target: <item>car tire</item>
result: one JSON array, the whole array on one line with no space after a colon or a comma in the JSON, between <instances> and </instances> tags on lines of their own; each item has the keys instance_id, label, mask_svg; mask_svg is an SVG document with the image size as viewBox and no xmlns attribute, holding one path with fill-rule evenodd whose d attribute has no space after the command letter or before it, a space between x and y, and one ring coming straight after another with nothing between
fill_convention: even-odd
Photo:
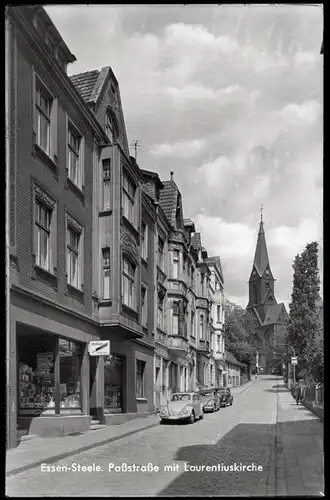
<instances>
[{"instance_id":1,"label":"car tire","mask_svg":"<svg viewBox=\"0 0 330 500\"><path fill-rule=\"evenodd\" d=\"M200 420L204 418L204 414L202 413L200 417Z\"/></svg>"},{"instance_id":2,"label":"car tire","mask_svg":"<svg viewBox=\"0 0 330 500\"><path fill-rule=\"evenodd\" d=\"M190 416L188 422L190 423L188 424L193 424L195 421L195 414L193 410Z\"/></svg>"},{"instance_id":3,"label":"car tire","mask_svg":"<svg viewBox=\"0 0 330 500\"><path fill-rule=\"evenodd\" d=\"M231 407L233 405L233 401L231 401L230 404Z\"/></svg>"}]
</instances>

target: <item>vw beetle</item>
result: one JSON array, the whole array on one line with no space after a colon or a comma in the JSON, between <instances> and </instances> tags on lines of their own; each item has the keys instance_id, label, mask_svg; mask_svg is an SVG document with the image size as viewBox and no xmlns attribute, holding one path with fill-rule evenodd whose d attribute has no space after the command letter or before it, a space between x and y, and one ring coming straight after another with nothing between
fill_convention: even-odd
<instances>
[{"instance_id":1,"label":"vw beetle","mask_svg":"<svg viewBox=\"0 0 330 500\"><path fill-rule=\"evenodd\" d=\"M231 406L232 406L233 402L233 397L231 393L230 388L226 387L222 388L217 389L217 394L219 398L220 403L220 407Z\"/></svg>"},{"instance_id":2,"label":"vw beetle","mask_svg":"<svg viewBox=\"0 0 330 500\"><path fill-rule=\"evenodd\" d=\"M220 408L220 403L218 395L216 390L211 389L209 390L204 390L200 391L200 398L201 400L204 413L209 412L214 412L219 410Z\"/></svg>"},{"instance_id":3,"label":"vw beetle","mask_svg":"<svg viewBox=\"0 0 330 500\"><path fill-rule=\"evenodd\" d=\"M161 408L160 413L160 419L161 425L169 421L184 421L188 422L192 424L197 419L203 419L203 413L202 404L198 394L194 392L179 392L177 393L173 393L167 405Z\"/></svg>"}]
</instances>

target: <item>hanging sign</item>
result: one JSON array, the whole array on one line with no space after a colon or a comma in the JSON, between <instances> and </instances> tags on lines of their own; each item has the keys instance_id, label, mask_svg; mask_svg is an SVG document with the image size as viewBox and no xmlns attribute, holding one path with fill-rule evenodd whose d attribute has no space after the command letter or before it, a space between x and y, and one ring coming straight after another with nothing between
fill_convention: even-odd
<instances>
[{"instance_id":1,"label":"hanging sign","mask_svg":"<svg viewBox=\"0 0 330 500\"><path fill-rule=\"evenodd\" d=\"M90 356L109 356L110 354L110 342L111 341L108 340L104 341L90 341L89 344L89 352Z\"/></svg>"},{"instance_id":2,"label":"hanging sign","mask_svg":"<svg viewBox=\"0 0 330 500\"><path fill-rule=\"evenodd\" d=\"M296 357L291 357L291 364L293 365L297 365L298 363L298 358Z\"/></svg>"}]
</instances>

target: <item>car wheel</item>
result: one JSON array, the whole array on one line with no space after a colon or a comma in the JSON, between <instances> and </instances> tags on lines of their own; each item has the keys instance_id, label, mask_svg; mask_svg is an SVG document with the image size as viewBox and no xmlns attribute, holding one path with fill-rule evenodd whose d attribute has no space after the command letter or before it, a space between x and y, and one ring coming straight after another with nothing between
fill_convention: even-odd
<instances>
[{"instance_id":1,"label":"car wheel","mask_svg":"<svg viewBox=\"0 0 330 500\"><path fill-rule=\"evenodd\" d=\"M204 414L202 413L200 417L200 419L203 419L204 418Z\"/></svg>"},{"instance_id":2,"label":"car wheel","mask_svg":"<svg viewBox=\"0 0 330 500\"><path fill-rule=\"evenodd\" d=\"M189 418L189 424L193 424L195 420L195 414L196 413L192 412Z\"/></svg>"},{"instance_id":3,"label":"car wheel","mask_svg":"<svg viewBox=\"0 0 330 500\"><path fill-rule=\"evenodd\" d=\"M230 404L231 407L233 405L233 401L231 401Z\"/></svg>"}]
</instances>

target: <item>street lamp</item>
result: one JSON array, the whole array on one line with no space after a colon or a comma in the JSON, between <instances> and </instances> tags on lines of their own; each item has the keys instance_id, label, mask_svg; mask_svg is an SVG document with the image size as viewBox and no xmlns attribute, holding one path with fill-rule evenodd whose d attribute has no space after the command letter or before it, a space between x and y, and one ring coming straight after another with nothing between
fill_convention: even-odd
<instances>
[{"instance_id":1,"label":"street lamp","mask_svg":"<svg viewBox=\"0 0 330 500\"><path fill-rule=\"evenodd\" d=\"M276 344L279 345L286 346L286 347L291 349L293 354L293 357L296 357L295 351L293 347L289 344L285 344L281 343L283 344ZM295 388L296 383L295 370L295 366L297 365L293 364L293 378L294 388Z\"/></svg>"}]
</instances>

